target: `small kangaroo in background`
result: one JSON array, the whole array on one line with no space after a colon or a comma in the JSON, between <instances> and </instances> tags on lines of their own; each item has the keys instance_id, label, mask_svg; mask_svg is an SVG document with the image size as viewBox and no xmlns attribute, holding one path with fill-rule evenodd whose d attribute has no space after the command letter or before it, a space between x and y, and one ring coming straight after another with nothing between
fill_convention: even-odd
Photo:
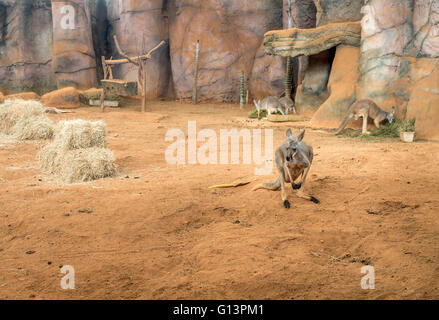
<instances>
[{"instance_id":1,"label":"small kangaroo in background","mask_svg":"<svg viewBox=\"0 0 439 320\"><path fill-rule=\"evenodd\" d=\"M396 112L396 108L393 106L391 112L387 112L378 107L373 101L365 99L367 100L361 100L354 103L350 106L348 113L341 124L337 130L335 134L337 135L345 128L348 123L353 117L357 120L361 117L363 118L362 134L371 134L367 129L367 124L368 118L372 118L377 129L380 127L380 123L386 120L390 123L394 122L394 116Z\"/></svg>"},{"instance_id":2,"label":"small kangaroo in background","mask_svg":"<svg viewBox=\"0 0 439 320\"><path fill-rule=\"evenodd\" d=\"M313 148L305 143L303 140L305 134L305 130L300 133L297 137L293 137L291 129L288 129L286 133L287 139L276 151L275 156L275 160L279 176L275 183L265 183L258 185L253 188L253 192L259 189L266 189L276 191L281 187L281 195L284 207L286 208L290 208L290 203L287 198L285 187L285 183L291 183L293 190L297 190L296 195L300 198L306 199L318 204L320 202L314 197L303 192L304 185L313 160ZM296 184L295 181L301 176L300 182Z\"/></svg>"},{"instance_id":3,"label":"small kangaroo in background","mask_svg":"<svg viewBox=\"0 0 439 320\"><path fill-rule=\"evenodd\" d=\"M279 102L278 98L273 96L269 96L262 100L263 101L259 100L257 103L254 99L254 103L258 112L258 118L260 118L260 114L262 110L266 110L269 115L274 113L279 112L283 115L287 114L286 113L284 106Z\"/></svg>"},{"instance_id":4,"label":"small kangaroo in background","mask_svg":"<svg viewBox=\"0 0 439 320\"><path fill-rule=\"evenodd\" d=\"M289 112L293 112L293 114L297 114L297 110L296 110L294 101L289 97L285 96L281 98L280 97L279 101L283 106L286 112L286 114L289 114Z\"/></svg>"}]
</instances>

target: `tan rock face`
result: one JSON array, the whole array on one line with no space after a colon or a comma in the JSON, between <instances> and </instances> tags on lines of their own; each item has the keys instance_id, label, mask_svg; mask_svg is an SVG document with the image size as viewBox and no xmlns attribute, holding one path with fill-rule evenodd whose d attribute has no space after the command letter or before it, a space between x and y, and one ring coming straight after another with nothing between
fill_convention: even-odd
<instances>
[{"instance_id":1,"label":"tan rock face","mask_svg":"<svg viewBox=\"0 0 439 320\"><path fill-rule=\"evenodd\" d=\"M53 41L53 57L52 68L56 75L57 84L60 88L69 86L73 86L79 88L87 88L96 86L97 82L96 71L96 60L93 46L89 16L89 11L88 7L83 0L68 0L64 1L52 0Z\"/></svg>"},{"instance_id":2,"label":"tan rock face","mask_svg":"<svg viewBox=\"0 0 439 320\"><path fill-rule=\"evenodd\" d=\"M321 26L330 23L340 22L355 21L359 21L361 18L361 8L363 4L364 0L314 0L315 5L317 10L317 26Z\"/></svg>"},{"instance_id":3,"label":"tan rock face","mask_svg":"<svg viewBox=\"0 0 439 320\"><path fill-rule=\"evenodd\" d=\"M52 23L50 5L50 0L34 1L24 1L0 0L0 87L7 90L3 91L18 92L31 90L41 93L49 89L54 89L56 85L54 74L51 68L52 50Z\"/></svg>"},{"instance_id":4,"label":"tan rock face","mask_svg":"<svg viewBox=\"0 0 439 320\"><path fill-rule=\"evenodd\" d=\"M259 99L269 96L279 96L284 92L285 88L286 67L285 58L265 55L264 47L262 44L256 54L251 74L250 83L250 90L253 97Z\"/></svg>"},{"instance_id":5,"label":"tan rock face","mask_svg":"<svg viewBox=\"0 0 439 320\"><path fill-rule=\"evenodd\" d=\"M116 35L122 49L127 54L131 56L137 56L143 51L148 51L154 47L163 40L169 42L168 34L167 11L163 0L129 0L127 1L108 1L109 20L113 30L110 36L110 41L113 45L113 51L116 56L117 51L112 40L113 35ZM167 96L170 78L170 61L167 44L154 53L146 65L147 79L147 97L150 99ZM125 64L114 68L114 77L123 80L137 80L138 74L138 68L130 64Z\"/></svg>"},{"instance_id":6,"label":"tan rock face","mask_svg":"<svg viewBox=\"0 0 439 320\"><path fill-rule=\"evenodd\" d=\"M312 119L312 125L319 127L337 128L340 123L340 119L344 117L351 104L355 101L355 94L356 84L358 77L358 68L360 52L360 48L351 46L338 46L336 52L328 84L329 97L315 113Z\"/></svg>"},{"instance_id":7,"label":"tan rock face","mask_svg":"<svg viewBox=\"0 0 439 320\"><path fill-rule=\"evenodd\" d=\"M233 0L216 1L212 0L195 1L183 0L171 1L169 14L170 28L170 50L172 65L172 71L175 90L178 97L189 98L192 94L194 79L193 75L196 41L200 40L200 52L199 95L201 99L224 101L239 101L239 85L242 70L248 75L252 73L255 57L262 44L263 34L268 30L281 28L282 19L281 12L283 2L279 0L272 1L266 0L243 1ZM259 72L260 68L256 66L254 70Z\"/></svg>"},{"instance_id":8,"label":"tan rock face","mask_svg":"<svg viewBox=\"0 0 439 320\"><path fill-rule=\"evenodd\" d=\"M416 119L416 137L422 139L426 139L439 140L439 128L438 124L439 118L439 59L426 58L414 59L412 57L412 68L411 75L413 80L411 90L411 95L408 103L406 119Z\"/></svg>"}]
</instances>

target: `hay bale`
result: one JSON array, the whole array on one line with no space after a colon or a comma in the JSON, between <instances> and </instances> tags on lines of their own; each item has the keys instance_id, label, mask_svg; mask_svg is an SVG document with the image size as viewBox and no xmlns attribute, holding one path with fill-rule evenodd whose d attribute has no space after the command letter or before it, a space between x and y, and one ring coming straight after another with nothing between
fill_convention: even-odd
<instances>
[{"instance_id":1,"label":"hay bale","mask_svg":"<svg viewBox=\"0 0 439 320\"><path fill-rule=\"evenodd\" d=\"M40 102L31 100L27 101L20 99L7 99L0 106L0 133L13 137L19 140L28 140L49 139L53 136L54 128L54 124L45 114L45 109Z\"/></svg>"},{"instance_id":2,"label":"hay bale","mask_svg":"<svg viewBox=\"0 0 439 320\"><path fill-rule=\"evenodd\" d=\"M92 122L79 119L78 120L62 121L58 124L55 130L55 136L53 140L49 145L42 147L38 155L40 168L43 173L51 174L56 176L65 183L74 183L85 182L104 178L114 176L117 168L113 152L105 148L106 142L106 124L102 121Z\"/></svg>"},{"instance_id":3,"label":"hay bale","mask_svg":"<svg viewBox=\"0 0 439 320\"><path fill-rule=\"evenodd\" d=\"M5 96L5 99L9 99L12 100L16 99L27 100L40 100L40 96L34 92L23 92L21 93L13 94Z\"/></svg>"},{"instance_id":4,"label":"hay bale","mask_svg":"<svg viewBox=\"0 0 439 320\"><path fill-rule=\"evenodd\" d=\"M13 129L15 132L14 137L19 140L47 140L52 138L54 131L54 125L53 121L48 118L43 116L38 116L40 117L26 118L21 120L17 122Z\"/></svg>"},{"instance_id":5,"label":"hay bale","mask_svg":"<svg viewBox=\"0 0 439 320\"><path fill-rule=\"evenodd\" d=\"M54 144L49 144L41 149L39 156L39 160L41 171L45 173L55 175L61 180L66 183L75 183L91 181L116 175L116 166L113 152L104 148L90 148L67 150L60 148Z\"/></svg>"},{"instance_id":6,"label":"hay bale","mask_svg":"<svg viewBox=\"0 0 439 320\"><path fill-rule=\"evenodd\" d=\"M66 150L97 147L100 148L105 148L106 144L106 124L102 121L95 121L95 122L78 119L77 120L61 121L58 124L55 129L55 136L54 143L60 147Z\"/></svg>"},{"instance_id":7,"label":"hay bale","mask_svg":"<svg viewBox=\"0 0 439 320\"><path fill-rule=\"evenodd\" d=\"M72 87L67 87L62 89L61 89L50 92L42 96L41 99L45 106L50 107L54 107L58 109L72 109L80 107L79 97L79 93L76 88Z\"/></svg>"}]
</instances>

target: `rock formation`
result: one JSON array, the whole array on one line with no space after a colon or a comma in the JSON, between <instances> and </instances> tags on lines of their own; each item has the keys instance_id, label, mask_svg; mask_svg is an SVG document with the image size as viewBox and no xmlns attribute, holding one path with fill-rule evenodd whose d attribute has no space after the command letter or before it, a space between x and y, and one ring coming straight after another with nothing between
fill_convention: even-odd
<instances>
[{"instance_id":1,"label":"rock formation","mask_svg":"<svg viewBox=\"0 0 439 320\"><path fill-rule=\"evenodd\" d=\"M251 98L261 98L268 95L280 95L285 89L286 56L291 57L294 72L293 83L297 107L303 113L313 114L312 124L316 126L335 127L351 103L357 99L371 99L388 111L394 104L398 109L397 118L416 118L418 138L439 139L435 121L438 117L439 37L439 0L292 0L292 29L286 30L288 26L288 0L59 0L0 0L0 92L4 96L25 91L34 91L40 95L58 88L71 87L78 89L94 87L102 77L101 56L119 58L113 42L113 35L117 36L121 46L128 55L136 55L151 48L164 39L169 44L155 53L147 63L147 98L152 99L163 97L192 98L195 42L200 39L199 100L225 102L237 102L239 98L239 82L244 70ZM114 67L114 77L124 80L137 79L137 69L129 64Z\"/></svg>"},{"instance_id":2,"label":"rock formation","mask_svg":"<svg viewBox=\"0 0 439 320\"><path fill-rule=\"evenodd\" d=\"M34 1L26 1L0 0L0 90L5 94L31 90L39 93L56 88L56 84L54 75L51 64L52 60L52 26L51 5L50 0Z\"/></svg>"},{"instance_id":3,"label":"rock formation","mask_svg":"<svg viewBox=\"0 0 439 320\"><path fill-rule=\"evenodd\" d=\"M357 98L372 98L386 109L397 106L399 117L416 118L417 133L419 138L438 137L439 131L433 120L438 115L437 108L438 94L439 36L439 1L435 0L368 0L363 8L362 31L362 41L360 61L360 76L358 80Z\"/></svg>"},{"instance_id":4,"label":"rock formation","mask_svg":"<svg viewBox=\"0 0 439 320\"><path fill-rule=\"evenodd\" d=\"M371 99L387 111L394 105L398 108L397 118L416 119L417 138L439 139L439 130L436 125L439 114L437 106L439 99L438 81L439 73L439 0L366 0L361 10L361 1L347 1L315 0L317 11L317 24L321 27L311 30L272 31L265 35L266 52L282 56L310 55L310 60L304 81L296 97L298 108L306 110L309 105L318 106L318 110L313 114L312 124L316 126L336 127L352 102L362 99ZM334 60L331 65L326 96L322 90L328 68L323 67L326 58L319 58L323 63L320 68L316 68L315 58L325 54L326 50L333 46L337 47ZM355 31L337 33L334 28L347 25L356 27ZM361 17L361 45L358 49L358 23L344 22L357 20ZM318 97L324 97L325 101L319 101Z\"/></svg>"},{"instance_id":5,"label":"rock formation","mask_svg":"<svg viewBox=\"0 0 439 320\"><path fill-rule=\"evenodd\" d=\"M361 38L361 26L359 22L350 22L348 23L333 23L312 29L305 29L295 28L287 30L273 31L267 32L264 37L265 53L271 55L286 56L295 57L303 55L309 56L317 54L332 48L341 44L355 46L359 46Z\"/></svg>"},{"instance_id":6,"label":"rock formation","mask_svg":"<svg viewBox=\"0 0 439 320\"><path fill-rule=\"evenodd\" d=\"M80 88L87 88L96 86L97 82L96 71L96 59L92 39L89 8L83 0L66 0L60 1L56 0L52 0L53 41L53 70L56 76L57 83L59 88L72 86Z\"/></svg>"},{"instance_id":7,"label":"rock formation","mask_svg":"<svg viewBox=\"0 0 439 320\"><path fill-rule=\"evenodd\" d=\"M252 74L255 57L262 44L263 34L268 30L281 28L282 0L259 0L247 1L225 0L221 1L207 0L190 1L186 0L175 0L170 2L169 19L170 42L171 44L170 51L172 66L172 72L175 90L178 97L188 98L192 96L195 47L196 41L200 39L200 49L199 94L201 99L221 101L239 101L239 84L242 70L247 76ZM259 67L257 62L254 71L265 73L264 69ZM256 80L258 75L254 74Z\"/></svg>"}]
</instances>

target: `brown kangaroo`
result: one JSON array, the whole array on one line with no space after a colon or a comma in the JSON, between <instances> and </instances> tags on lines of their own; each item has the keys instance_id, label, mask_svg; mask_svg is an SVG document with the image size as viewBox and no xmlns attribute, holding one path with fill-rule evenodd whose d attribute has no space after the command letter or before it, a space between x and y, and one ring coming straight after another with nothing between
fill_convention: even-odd
<instances>
[{"instance_id":1,"label":"brown kangaroo","mask_svg":"<svg viewBox=\"0 0 439 320\"><path fill-rule=\"evenodd\" d=\"M391 124L394 120L394 115L397 109L393 106L391 112L387 112L378 107L373 101L365 99L367 100L361 100L354 103L350 107L347 115L337 130L335 134L338 135L346 126L353 117L357 121L361 116L363 119L362 134L371 134L367 129L367 124L368 118L374 119L374 123L377 128L380 128L380 123L386 120Z\"/></svg>"},{"instance_id":2,"label":"brown kangaroo","mask_svg":"<svg viewBox=\"0 0 439 320\"><path fill-rule=\"evenodd\" d=\"M316 198L303 192L304 185L313 160L313 148L302 141L305 133L305 130L300 133L298 137L293 137L291 129L288 129L286 133L287 139L276 151L275 156L275 160L279 175L278 179L273 183L265 183L258 185L253 188L253 192L259 189L266 189L275 191L281 188L281 195L284 207L286 208L290 208L290 203L287 198L285 187L285 183L291 183L293 190L297 190L296 195L301 198L317 203L321 203ZM300 182L296 184L295 181L301 176Z\"/></svg>"}]
</instances>

